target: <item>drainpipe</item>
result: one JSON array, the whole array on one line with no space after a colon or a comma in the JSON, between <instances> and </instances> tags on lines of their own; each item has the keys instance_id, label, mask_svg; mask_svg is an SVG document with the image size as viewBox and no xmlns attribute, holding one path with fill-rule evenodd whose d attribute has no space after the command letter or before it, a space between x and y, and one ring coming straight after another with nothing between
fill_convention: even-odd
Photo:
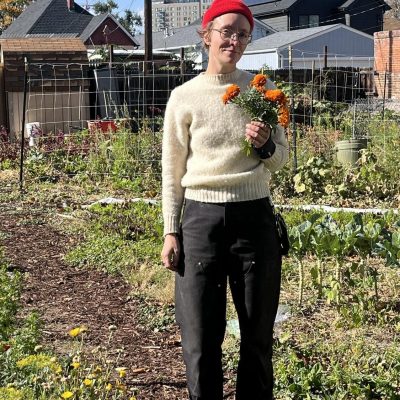
<instances>
[{"instance_id":1,"label":"drainpipe","mask_svg":"<svg viewBox=\"0 0 400 400\"><path fill-rule=\"evenodd\" d=\"M279 49L276 49L276 51L278 58L278 69L283 69L283 56L280 52Z\"/></svg>"}]
</instances>

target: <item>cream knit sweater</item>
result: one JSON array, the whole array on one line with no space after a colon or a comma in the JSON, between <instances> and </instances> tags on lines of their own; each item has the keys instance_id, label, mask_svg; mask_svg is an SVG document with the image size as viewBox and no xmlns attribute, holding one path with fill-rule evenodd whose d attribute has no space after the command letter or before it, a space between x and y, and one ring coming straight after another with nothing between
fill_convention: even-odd
<instances>
[{"instance_id":1,"label":"cream knit sweater","mask_svg":"<svg viewBox=\"0 0 400 400\"><path fill-rule=\"evenodd\" d=\"M164 234L178 232L182 206L184 198L205 202L217 203L253 200L268 196L270 172L281 168L288 159L288 145L282 127L278 126L271 136L276 146L274 154L269 158L262 160L255 151L248 157L242 149L246 126L251 121L237 105L231 104L224 105L222 97L228 86L234 83L245 91L254 75L244 71L236 70L230 74L210 75L203 73L173 90L167 105L164 122L162 157L162 197L164 224ZM273 82L268 81L267 88L274 88Z\"/></svg>"}]
</instances>

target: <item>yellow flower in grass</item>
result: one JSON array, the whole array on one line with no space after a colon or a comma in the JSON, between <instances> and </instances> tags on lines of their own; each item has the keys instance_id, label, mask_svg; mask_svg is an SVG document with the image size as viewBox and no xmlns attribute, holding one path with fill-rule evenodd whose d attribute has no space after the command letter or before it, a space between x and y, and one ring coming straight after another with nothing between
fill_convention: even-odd
<instances>
[{"instance_id":1,"label":"yellow flower in grass","mask_svg":"<svg viewBox=\"0 0 400 400\"><path fill-rule=\"evenodd\" d=\"M81 365L80 362L72 362L71 365L74 369L78 369L80 366Z\"/></svg>"},{"instance_id":2,"label":"yellow flower in grass","mask_svg":"<svg viewBox=\"0 0 400 400\"><path fill-rule=\"evenodd\" d=\"M113 387L111 383L108 383L105 388L107 392L108 391L111 391Z\"/></svg>"},{"instance_id":3,"label":"yellow flower in grass","mask_svg":"<svg viewBox=\"0 0 400 400\"><path fill-rule=\"evenodd\" d=\"M74 395L74 393L69 391L67 391L61 394L61 398L65 399L69 399L73 397Z\"/></svg>"},{"instance_id":4,"label":"yellow flower in grass","mask_svg":"<svg viewBox=\"0 0 400 400\"><path fill-rule=\"evenodd\" d=\"M50 357L49 355L38 353L40 354L31 355L20 360L16 364L18 368L22 369L28 367L38 370L38 369L42 369L49 368L54 372L59 373L63 370L55 357Z\"/></svg>"},{"instance_id":5,"label":"yellow flower in grass","mask_svg":"<svg viewBox=\"0 0 400 400\"><path fill-rule=\"evenodd\" d=\"M81 334L82 333L88 330L87 329L85 326L80 326L82 327L77 327L69 331L69 335L74 338Z\"/></svg>"},{"instance_id":6,"label":"yellow flower in grass","mask_svg":"<svg viewBox=\"0 0 400 400\"><path fill-rule=\"evenodd\" d=\"M83 381L84 385L89 387L93 386L93 380L88 378L85 378Z\"/></svg>"},{"instance_id":7,"label":"yellow flower in grass","mask_svg":"<svg viewBox=\"0 0 400 400\"><path fill-rule=\"evenodd\" d=\"M116 371L118 372L120 378L122 378L126 377L126 368L124 367L118 367L117 369L116 367Z\"/></svg>"}]
</instances>

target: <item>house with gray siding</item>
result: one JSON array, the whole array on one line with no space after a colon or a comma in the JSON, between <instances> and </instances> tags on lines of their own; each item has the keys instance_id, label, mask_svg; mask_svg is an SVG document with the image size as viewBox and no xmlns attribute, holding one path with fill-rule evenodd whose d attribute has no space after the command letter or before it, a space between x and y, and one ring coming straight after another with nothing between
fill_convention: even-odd
<instances>
[{"instance_id":1,"label":"house with gray siding","mask_svg":"<svg viewBox=\"0 0 400 400\"><path fill-rule=\"evenodd\" d=\"M186 57L190 57L195 63L197 69L205 69L208 59L207 53L202 45L202 40L198 33L201 28L201 20L199 19L191 24L184 27L174 29L173 31L168 34L164 32L153 32L153 51L168 51L179 57L181 53L181 49L184 49ZM260 21L255 20L254 31L253 29L252 36L253 40L257 40L264 37L272 34L276 32L272 27ZM144 35L139 35L134 37L140 43L139 50L144 49Z\"/></svg>"},{"instance_id":2,"label":"house with gray siding","mask_svg":"<svg viewBox=\"0 0 400 400\"><path fill-rule=\"evenodd\" d=\"M291 31L293 30L341 23L371 35L375 32L383 30L384 13L391 8L382 0L286 0L245 0L256 18L268 24L278 31Z\"/></svg>"},{"instance_id":3,"label":"house with gray siding","mask_svg":"<svg viewBox=\"0 0 400 400\"><path fill-rule=\"evenodd\" d=\"M238 64L239 69L258 70L266 66L270 69L289 68L289 45L292 49L292 60L294 69L310 69L314 63L316 68L322 68L324 63L324 50L327 46L327 67L353 67L372 68L374 63L374 40L372 36L342 24L323 26L292 31L278 32L254 41L248 45L245 52Z\"/></svg>"}]
</instances>

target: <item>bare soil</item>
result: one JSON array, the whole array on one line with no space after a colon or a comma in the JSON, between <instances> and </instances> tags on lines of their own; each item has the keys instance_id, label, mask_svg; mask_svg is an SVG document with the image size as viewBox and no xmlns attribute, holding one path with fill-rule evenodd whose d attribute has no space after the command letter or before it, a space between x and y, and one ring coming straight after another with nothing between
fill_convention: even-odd
<instances>
[{"instance_id":1,"label":"bare soil","mask_svg":"<svg viewBox=\"0 0 400 400\"><path fill-rule=\"evenodd\" d=\"M137 389L137 399L188 399L185 383L185 375L178 328L174 326L163 332L155 332L139 322L138 313L139 300L131 295L133 289L121 279L93 270L78 270L63 262L63 257L76 240L57 231L47 222L48 212L37 212L15 205L2 203L0 207L0 228L3 238L1 243L11 267L24 273L24 284L21 299L23 314L36 310L44 324L43 331L42 344L60 355L66 355L71 348L71 339L68 334L69 330L84 324L88 329L84 340L86 349L102 346L107 347L108 359L117 360L119 366L127 367L127 379L128 387ZM233 399L233 389L227 381L225 398ZM109 339L111 325L116 327L110 343Z\"/></svg>"}]
</instances>

